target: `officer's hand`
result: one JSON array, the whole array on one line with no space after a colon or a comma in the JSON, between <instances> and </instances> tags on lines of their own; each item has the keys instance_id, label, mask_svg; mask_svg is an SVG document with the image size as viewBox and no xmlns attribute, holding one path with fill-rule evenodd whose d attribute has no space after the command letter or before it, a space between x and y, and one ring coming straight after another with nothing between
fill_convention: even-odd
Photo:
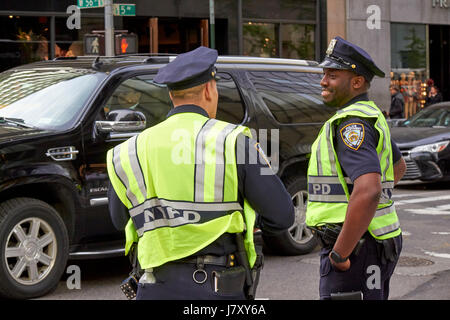
<instances>
[{"instance_id":1,"label":"officer's hand","mask_svg":"<svg viewBox=\"0 0 450 320\"><path fill-rule=\"evenodd\" d=\"M351 268L349 267L351 266L350 259L348 259L344 262L340 263L336 263L331 257L331 253L330 251L329 259L333 267L340 271L346 271Z\"/></svg>"}]
</instances>

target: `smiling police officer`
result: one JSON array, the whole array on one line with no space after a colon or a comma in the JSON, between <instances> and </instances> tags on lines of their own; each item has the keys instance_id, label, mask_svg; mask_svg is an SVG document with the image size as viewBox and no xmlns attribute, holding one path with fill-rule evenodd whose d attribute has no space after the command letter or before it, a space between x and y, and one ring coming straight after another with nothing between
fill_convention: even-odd
<instances>
[{"instance_id":1,"label":"smiling police officer","mask_svg":"<svg viewBox=\"0 0 450 320\"><path fill-rule=\"evenodd\" d=\"M109 151L107 158L108 172L112 186L109 191L109 203L111 216L116 229L126 228L126 252L137 241L138 260L145 273L140 279L136 299L239 299L254 298L258 275L257 268L261 268L261 255L257 254L253 240L255 211L259 213L259 225L264 232L275 234L288 228L294 223L294 208L290 197L277 175L261 175L270 165L258 156L256 164L249 164L250 152L258 152L258 144L251 138L249 128L216 120L218 99L216 61L218 51L199 46L196 50L180 55L160 70L153 82L167 85L174 107L169 113L166 120L146 130ZM238 159L245 159L244 163L238 163Z\"/></svg>"},{"instance_id":2,"label":"smiling police officer","mask_svg":"<svg viewBox=\"0 0 450 320\"><path fill-rule=\"evenodd\" d=\"M394 186L404 174L406 166L398 148L391 139L389 127L382 113L373 101L369 100L367 91L374 76L384 77L384 73L376 66L369 54L359 47L337 36L330 43L324 60L320 65L325 70L321 81L323 102L327 105L341 109L325 123L312 147L308 171L308 188L309 196L306 215L306 223L316 234L322 246L320 254L320 299L343 299L387 299L389 292L389 282L399 257L402 246L402 239L400 226L393 201L391 197Z\"/></svg>"}]
</instances>

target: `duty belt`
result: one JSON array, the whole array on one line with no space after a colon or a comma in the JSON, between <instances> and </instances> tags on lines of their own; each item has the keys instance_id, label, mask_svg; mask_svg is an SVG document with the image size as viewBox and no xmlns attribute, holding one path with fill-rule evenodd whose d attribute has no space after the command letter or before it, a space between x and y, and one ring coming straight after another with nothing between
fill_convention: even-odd
<instances>
[{"instance_id":1,"label":"duty belt","mask_svg":"<svg viewBox=\"0 0 450 320\"><path fill-rule=\"evenodd\" d=\"M203 264L221 266L227 267L231 267L235 266L236 262L235 261L235 256L234 254L230 254L228 255L220 256L210 255L206 255L184 258L173 261L171 262L178 263L187 263L198 264L200 260Z\"/></svg>"},{"instance_id":2,"label":"duty belt","mask_svg":"<svg viewBox=\"0 0 450 320\"><path fill-rule=\"evenodd\" d=\"M197 269L193 273L192 277L194 282L198 284L201 284L207 281L208 275L204 268L204 265L212 265L228 267L232 267L236 265L235 259L235 255L233 254L223 256L203 255L189 258L185 258L173 261L171 262L178 263L191 263L196 265Z\"/></svg>"}]
</instances>

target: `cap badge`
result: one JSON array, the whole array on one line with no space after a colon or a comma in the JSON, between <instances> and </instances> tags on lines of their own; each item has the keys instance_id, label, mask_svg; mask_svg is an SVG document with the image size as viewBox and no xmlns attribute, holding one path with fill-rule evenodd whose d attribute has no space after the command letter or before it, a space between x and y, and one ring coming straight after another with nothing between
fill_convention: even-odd
<instances>
[{"instance_id":1,"label":"cap badge","mask_svg":"<svg viewBox=\"0 0 450 320\"><path fill-rule=\"evenodd\" d=\"M352 69L356 69L356 65L354 64L352 64L351 67Z\"/></svg>"},{"instance_id":2,"label":"cap badge","mask_svg":"<svg viewBox=\"0 0 450 320\"><path fill-rule=\"evenodd\" d=\"M328 56L332 54L334 50L335 44L336 46L337 41L336 39L332 39L330 42L330 43L326 52L326 56L327 54Z\"/></svg>"}]
</instances>

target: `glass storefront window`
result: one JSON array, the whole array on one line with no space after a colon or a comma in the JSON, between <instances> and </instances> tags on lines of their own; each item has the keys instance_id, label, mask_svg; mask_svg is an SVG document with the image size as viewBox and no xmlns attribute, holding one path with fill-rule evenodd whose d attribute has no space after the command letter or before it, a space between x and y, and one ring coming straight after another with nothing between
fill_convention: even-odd
<instances>
[{"instance_id":1,"label":"glass storefront window","mask_svg":"<svg viewBox=\"0 0 450 320\"><path fill-rule=\"evenodd\" d=\"M243 26L244 55L248 56L271 57L278 57L296 59L315 60L315 26L306 24L265 23L254 22L248 21ZM281 40L281 48L279 46Z\"/></svg>"},{"instance_id":2,"label":"glass storefront window","mask_svg":"<svg viewBox=\"0 0 450 320\"><path fill-rule=\"evenodd\" d=\"M295 20L316 20L316 0L276 0L272 1L250 0L243 0L243 16L248 17L264 19L281 19L279 18Z\"/></svg>"},{"instance_id":3,"label":"glass storefront window","mask_svg":"<svg viewBox=\"0 0 450 320\"><path fill-rule=\"evenodd\" d=\"M0 16L0 24L2 27L0 30L0 72L17 65L48 59L49 53L49 17L32 17L11 15L9 16Z\"/></svg>"},{"instance_id":4,"label":"glass storefront window","mask_svg":"<svg viewBox=\"0 0 450 320\"><path fill-rule=\"evenodd\" d=\"M244 55L249 56L272 57L278 57L278 44L277 29L278 25L271 23L260 23L248 22L244 24L243 28L244 52L243 50Z\"/></svg>"},{"instance_id":5,"label":"glass storefront window","mask_svg":"<svg viewBox=\"0 0 450 320\"><path fill-rule=\"evenodd\" d=\"M81 17L81 30L74 29L72 30L68 29L66 24L67 18L63 17L55 19L55 57L62 57L79 56L84 55L84 50L83 45L84 35L92 33L95 30L104 30L104 19L100 17L83 17L83 14Z\"/></svg>"},{"instance_id":6,"label":"glass storefront window","mask_svg":"<svg viewBox=\"0 0 450 320\"><path fill-rule=\"evenodd\" d=\"M314 29L314 25L290 24L281 24L281 38L282 44L281 57L283 58L315 60Z\"/></svg>"},{"instance_id":7,"label":"glass storefront window","mask_svg":"<svg viewBox=\"0 0 450 320\"><path fill-rule=\"evenodd\" d=\"M427 75L428 74L426 59L427 53L426 26L419 24L413 24L391 23L391 84L397 86L404 97L405 101L405 117L407 118L419 111L424 106L427 88Z\"/></svg>"}]
</instances>

